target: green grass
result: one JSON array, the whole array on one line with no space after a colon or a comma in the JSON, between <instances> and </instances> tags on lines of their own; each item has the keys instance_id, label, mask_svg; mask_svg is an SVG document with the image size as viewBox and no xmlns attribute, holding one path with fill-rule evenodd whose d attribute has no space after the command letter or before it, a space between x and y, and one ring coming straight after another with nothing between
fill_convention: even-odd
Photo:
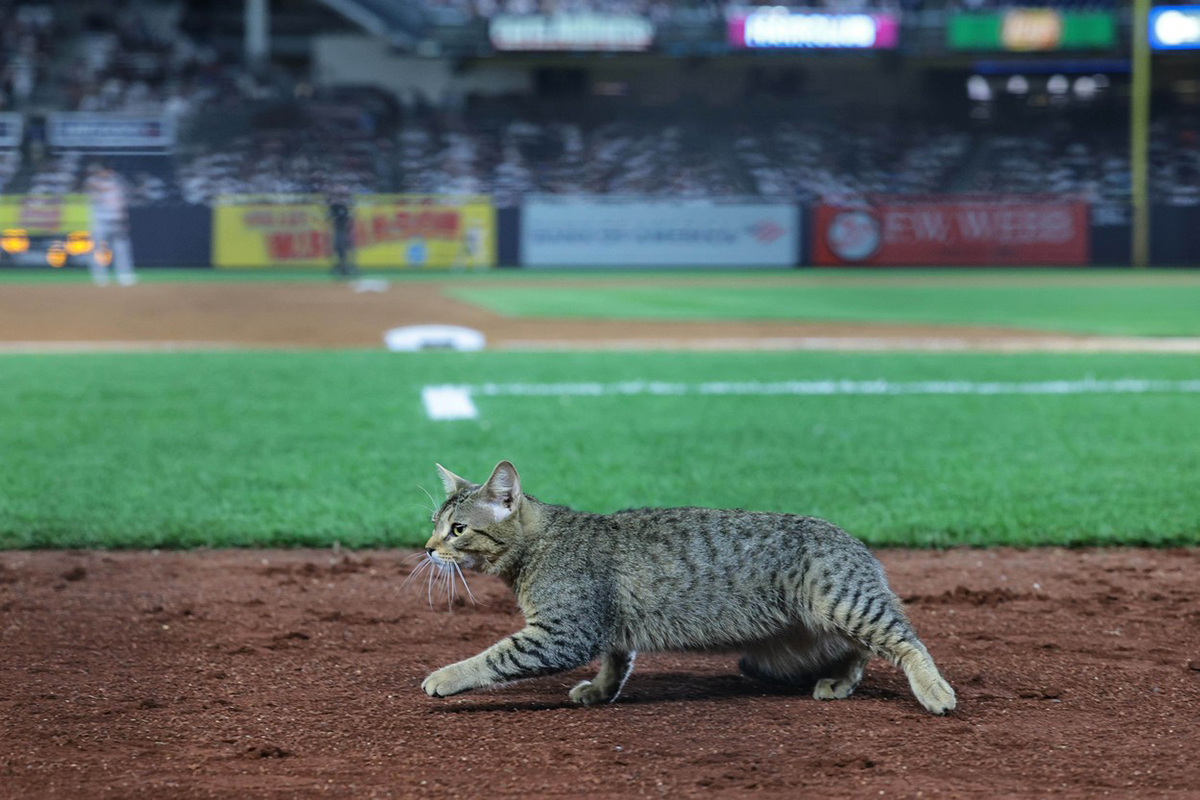
<instances>
[{"instance_id":1,"label":"green grass","mask_svg":"<svg viewBox=\"0 0 1200 800\"><path fill-rule=\"evenodd\" d=\"M0 356L0 547L118 547L293 544L396 545L421 543L427 535L429 502L418 485L437 495L434 461L479 481L503 457L516 462L528 492L594 512L640 505L701 505L786 511L828 517L874 545L1200 543L1200 452L1193 433L1200 428L1199 395L803 397L612 396L560 398L480 397L478 421L429 422L418 397L424 384L526 381L889 379L1047 380L1085 377L1195 379L1200 371L1195 357L1106 355L854 355L827 353L699 354L392 354L368 352Z\"/></svg>"},{"instance_id":2,"label":"green grass","mask_svg":"<svg viewBox=\"0 0 1200 800\"><path fill-rule=\"evenodd\" d=\"M503 287L454 286L449 294L511 317L563 317L609 319L848 321L982 325L1076 333L1122 335L1200 335L1200 281L1171 281L1160 273L1142 283L1106 279L1106 274L1077 273L1078 279L1055 284L1034 273L1027 273L1025 285L1016 277L1013 285L999 285L985 274L972 283L959 273L946 275L943 284L904 285L891 280L835 285L819 282L820 272L810 280L781 284L746 281L738 285L652 285L632 283L625 285L574 287L537 286Z\"/></svg>"}]
</instances>

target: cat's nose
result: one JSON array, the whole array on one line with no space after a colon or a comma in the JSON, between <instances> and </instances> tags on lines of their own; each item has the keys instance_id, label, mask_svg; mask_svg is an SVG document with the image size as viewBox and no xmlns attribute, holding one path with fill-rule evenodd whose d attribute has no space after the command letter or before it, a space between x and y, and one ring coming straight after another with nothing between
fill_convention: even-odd
<instances>
[{"instance_id":1,"label":"cat's nose","mask_svg":"<svg viewBox=\"0 0 1200 800\"><path fill-rule=\"evenodd\" d=\"M428 548L425 548L428 555L432 556L434 552L434 548L430 547L426 547Z\"/></svg>"}]
</instances>

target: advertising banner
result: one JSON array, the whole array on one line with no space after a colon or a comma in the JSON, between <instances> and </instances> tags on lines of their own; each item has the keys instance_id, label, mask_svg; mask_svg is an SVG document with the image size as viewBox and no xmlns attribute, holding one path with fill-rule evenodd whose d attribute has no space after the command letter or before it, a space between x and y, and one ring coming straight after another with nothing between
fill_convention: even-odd
<instances>
[{"instance_id":1,"label":"advertising banner","mask_svg":"<svg viewBox=\"0 0 1200 800\"><path fill-rule=\"evenodd\" d=\"M737 48L894 49L898 43L899 21L895 15L887 13L814 13L792 10L782 7L769 7L746 14L734 12L727 19L728 44Z\"/></svg>"},{"instance_id":2,"label":"advertising banner","mask_svg":"<svg viewBox=\"0 0 1200 800\"><path fill-rule=\"evenodd\" d=\"M494 49L505 51L642 51L650 49L654 36L654 24L646 17L629 14L591 13L563 13L551 15L498 15L489 24L489 36Z\"/></svg>"},{"instance_id":3,"label":"advertising banner","mask_svg":"<svg viewBox=\"0 0 1200 800\"><path fill-rule=\"evenodd\" d=\"M1151 9L1148 24L1148 32L1151 48L1158 50L1187 50L1200 49L1200 6L1161 6Z\"/></svg>"},{"instance_id":4,"label":"advertising banner","mask_svg":"<svg viewBox=\"0 0 1200 800\"><path fill-rule=\"evenodd\" d=\"M362 195L353 197L355 261L362 268L409 268L490 267L495 265L495 212L489 198L472 196L406 195ZM287 202L272 202L272 198L245 196L219 197L214 208L212 253L215 266L229 268L258 268L272 266L330 268L334 263L331 225L321 198L305 196L289 198Z\"/></svg>"},{"instance_id":5,"label":"advertising banner","mask_svg":"<svg viewBox=\"0 0 1200 800\"><path fill-rule=\"evenodd\" d=\"M47 118L47 137L50 147L57 149L144 151L163 151L171 148L175 142L175 126L169 117L157 115L133 115L110 113L71 112L50 114Z\"/></svg>"},{"instance_id":6,"label":"advertising banner","mask_svg":"<svg viewBox=\"0 0 1200 800\"><path fill-rule=\"evenodd\" d=\"M527 267L599 266L794 266L799 252L799 214L795 205L787 203L739 203L551 198L528 200L521 209L521 261Z\"/></svg>"},{"instance_id":7,"label":"advertising banner","mask_svg":"<svg viewBox=\"0 0 1200 800\"><path fill-rule=\"evenodd\" d=\"M1117 45L1117 19L1114 13L1104 11L1086 12L1061 11L1044 8L1015 8L999 13L958 13L950 16L946 28L947 47L954 50L1026 52L1039 52L1061 50L1109 50Z\"/></svg>"},{"instance_id":8,"label":"advertising banner","mask_svg":"<svg viewBox=\"0 0 1200 800\"><path fill-rule=\"evenodd\" d=\"M43 236L90 230L90 207L86 196L77 194L63 195L0 195L0 230L19 229L32 236Z\"/></svg>"},{"instance_id":9,"label":"advertising banner","mask_svg":"<svg viewBox=\"0 0 1200 800\"><path fill-rule=\"evenodd\" d=\"M979 199L930 201L896 198L879 205L860 207L823 204L816 208L813 225L812 261L819 266L868 265L899 266L1082 265L1089 261L1088 205L1084 202L1028 199Z\"/></svg>"}]
</instances>

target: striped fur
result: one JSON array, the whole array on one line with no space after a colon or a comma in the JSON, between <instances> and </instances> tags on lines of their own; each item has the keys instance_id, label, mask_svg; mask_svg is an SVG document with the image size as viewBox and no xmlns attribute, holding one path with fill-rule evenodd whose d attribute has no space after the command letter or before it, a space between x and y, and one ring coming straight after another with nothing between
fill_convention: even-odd
<instances>
[{"instance_id":1,"label":"striped fur","mask_svg":"<svg viewBox=\"0 0 1200 800\"><path fill-rule=\"evenodd\" d=\"M919 702L932 713L943 714L955 708L955 696L910 625L898 598L889 590L882 567L862 543L822 519L779 514L698 508L638 509L603 515L581 513L522 494L516 469L503 461L483 485L472 484L438 466L448 497L433 518L435 529L426 547L434 560L497 575L513 587L527 626L476 656L435 671L421 685L430 696L446 696L476 688L568 670L600 658L599 674L571 689L570 699L586 705L614 700L628 676L636 650L740 650L740 668L748 675L766 680L812 684L816 699L846 698L854 689L870 656L881 656L903 669Z\"/></svg>"}]
</instances>

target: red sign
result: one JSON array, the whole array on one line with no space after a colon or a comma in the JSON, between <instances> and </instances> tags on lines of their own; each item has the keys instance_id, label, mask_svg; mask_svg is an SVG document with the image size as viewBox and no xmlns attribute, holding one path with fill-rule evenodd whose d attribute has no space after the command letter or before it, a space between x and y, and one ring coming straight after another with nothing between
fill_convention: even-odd
<instances>
[{"instance_id":1,"label":"red sign","mask_svg":"<svg viewBox=\"0 0 1200 800\"><path fill-rule=\"evenodd\" d=\"M980 199L935 201L896 199L881 204L864 207L819 205L814 215L813 262L817 265L947 266L1028 265L1084 265L1089 259L1088 205L1082 201L1014 201Z\"/></svg>"}]
</instances>

